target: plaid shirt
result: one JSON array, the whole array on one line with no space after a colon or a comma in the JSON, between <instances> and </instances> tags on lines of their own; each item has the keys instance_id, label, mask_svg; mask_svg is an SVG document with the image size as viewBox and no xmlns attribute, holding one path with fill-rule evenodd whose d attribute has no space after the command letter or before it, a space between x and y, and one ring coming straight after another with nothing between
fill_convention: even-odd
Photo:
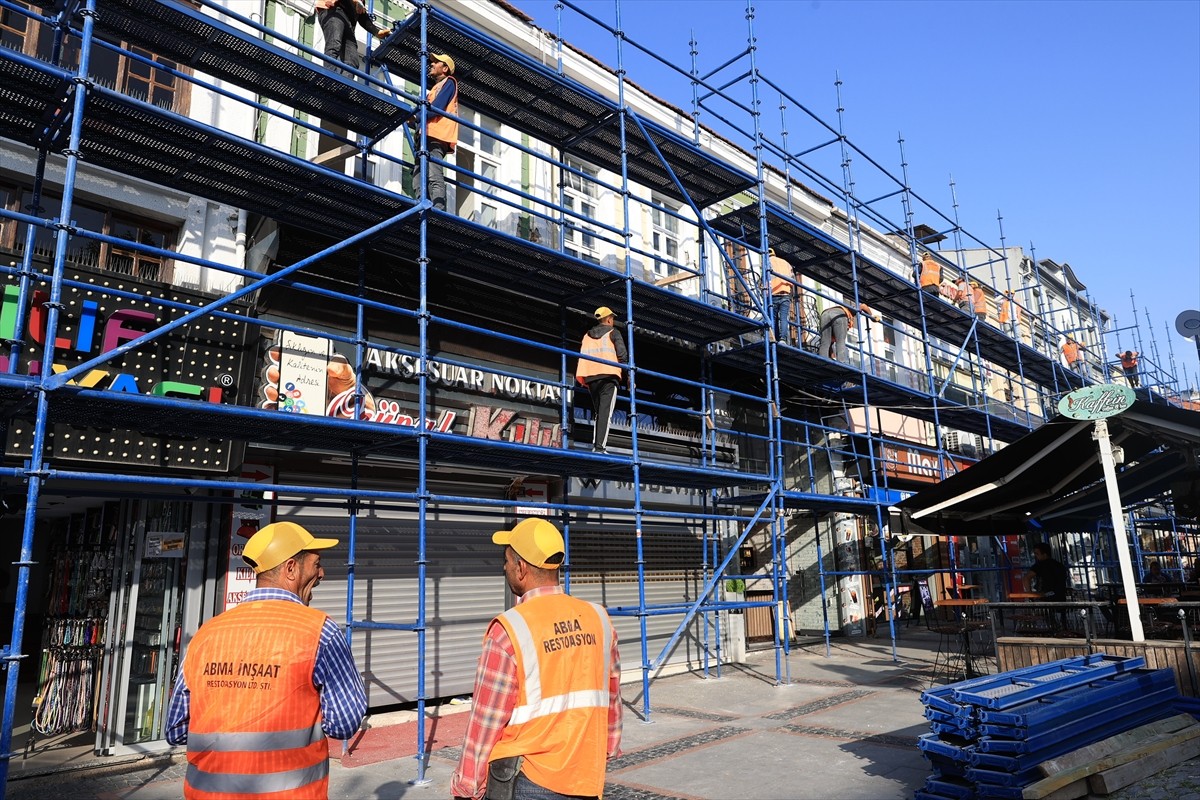
<instances>
[{"instance_id":1,"label":"plaid shirt","mask_svg":"<svg viewBox=\"0 0 1200 800\"><path fill-rule=\"evenodd\" d=\"M518 678L514 647L503 626L494 621L487 630L477 672L471 715L466 731L460 760L451 782L451 793L454 797L483 798L486 789L489 756L502 735L518 700ZM618 755L622 731L622 710L620 692L621 670L616 633L614 629L611 648L610 699L608 718L607 757L611 759ZM564 593L559 586L547 586L530 590L517 600L517 605L538 596Z\"/></svg>"}]
</instances>

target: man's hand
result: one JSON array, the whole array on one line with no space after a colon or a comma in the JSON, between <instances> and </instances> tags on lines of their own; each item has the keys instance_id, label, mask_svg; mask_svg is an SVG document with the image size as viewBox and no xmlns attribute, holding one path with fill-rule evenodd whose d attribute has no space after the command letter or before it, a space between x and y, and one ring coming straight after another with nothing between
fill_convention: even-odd
<instances>
[{"instance_id":1,"label":"man's hand","mask_svg":"<svg viewBox=\"0 0 1200 800\"><path fill-rule=\"evenodd\" d=\"M391 29L382 29L375 34L378 39L384 39L391 34Z\"/></svg>"}]
</instances>

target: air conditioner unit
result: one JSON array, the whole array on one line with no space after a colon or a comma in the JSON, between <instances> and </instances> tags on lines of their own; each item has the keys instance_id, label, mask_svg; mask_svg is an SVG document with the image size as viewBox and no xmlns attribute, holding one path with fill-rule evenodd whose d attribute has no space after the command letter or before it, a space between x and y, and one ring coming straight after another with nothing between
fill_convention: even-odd
<instances>
[{"instance_id":1,"label":"air conditioner unit","mask_svg":"<svg viewBox=\"0 0 1200 800\"><path fill-rule=\"evenodd\" d=\"M958 432L949 432L943 435L943 446L945 450L953 452L959 452L960 443L959 434Z\"/></svg>"}]
</instances>

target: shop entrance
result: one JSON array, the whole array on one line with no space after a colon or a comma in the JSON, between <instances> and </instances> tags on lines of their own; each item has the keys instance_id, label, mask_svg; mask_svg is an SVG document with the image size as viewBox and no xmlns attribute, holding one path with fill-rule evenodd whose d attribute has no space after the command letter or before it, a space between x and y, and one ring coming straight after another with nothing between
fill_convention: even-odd
<instances>
[{"instance_id":1,"label":"shop entrance","mask_svg":"<svg viewBox=\"0 0 1200 800\"><path fill-rule=\"evenodd\" d=\"M192 533L193 502L141 499L74 504L71 511L49 519L35 540L35 561L45 566L32 571L23 650L29 656L22 666L13 741L14 750L45 765L72 763L87 757L162 749L167 703L178 657L182 631L187 545ZM6 606L6 626L11 625L11 604Z\"/></svg>"}]
</instances>

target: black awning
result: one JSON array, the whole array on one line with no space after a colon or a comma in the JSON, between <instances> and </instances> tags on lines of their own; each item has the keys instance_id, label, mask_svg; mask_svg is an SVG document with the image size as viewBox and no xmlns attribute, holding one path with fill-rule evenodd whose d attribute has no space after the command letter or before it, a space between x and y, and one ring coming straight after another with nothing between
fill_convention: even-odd
<instances>
[{"instance_id":1,"label":"black awning","mask_svg":"<svg viewBox=\"0 0 1200 800\"><path fill-rule=\"evenodd\" d=\"M948 535L1011 535L1025 532L1031 522L1047 531L1093 530L1098 520L1108 517L1107 493L1092 422L1073 420L1059 416L993 455L897 504L906 532ZM1200 447L1200 412L1137 400L1127 411L1108 419L1111 442L1123 452L1122 464L1118 466L1118 487L1123 506L1167 493L1174 484L1195 472L1194 451Z\"/></svg>"}]
</instances>

